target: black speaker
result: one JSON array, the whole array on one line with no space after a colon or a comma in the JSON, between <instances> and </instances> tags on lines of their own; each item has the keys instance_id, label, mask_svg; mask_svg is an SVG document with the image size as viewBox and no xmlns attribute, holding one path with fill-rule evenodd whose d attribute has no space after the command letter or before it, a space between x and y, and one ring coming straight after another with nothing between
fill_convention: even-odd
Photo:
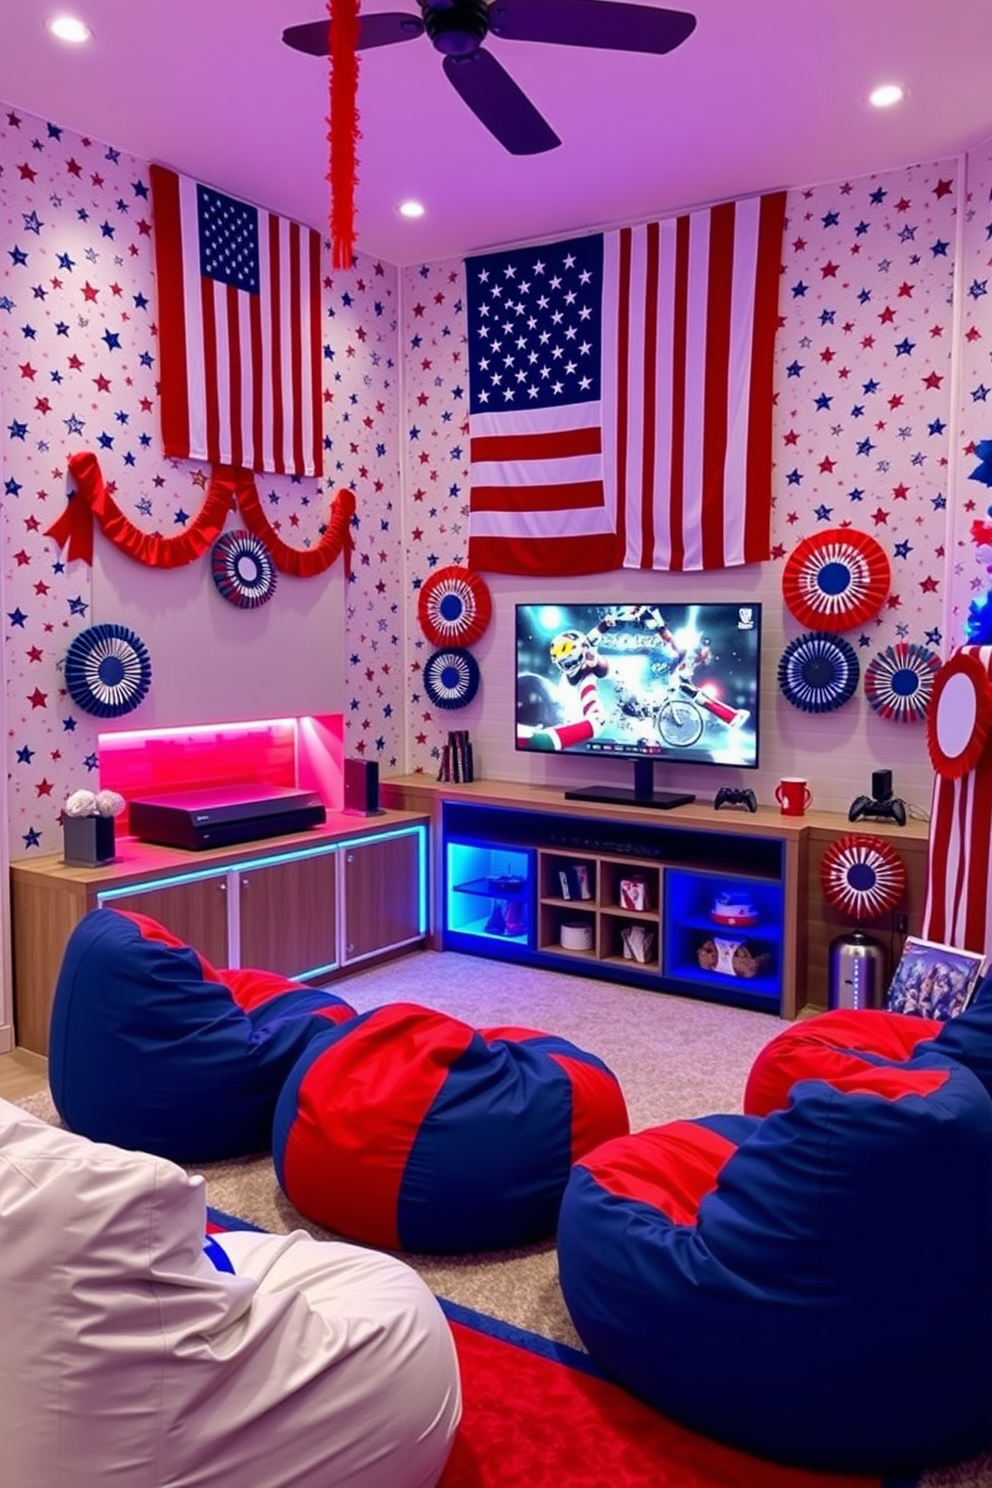
<instances>
[{"instance_id":1,"label":"black speaker","mask_svg":"<svg viewBox=\"0 0 992 1488\"><path fill-rule=\"evenodd\" d=\"M380 813L379 796L378 763L374 761L367 761L356 758L345 758L344 763L344 812L349 814L372 815Z\"/></svg>"},{"instance_id":2,"label":"black speaker","mask_svg":"<svg viewBox=\"0 0 992 1488\"><path fill-rule=\"evenodd\" d=\"M892 773L890 769L873 770L871 784L871 792L873 800L881 802L891 799L893 792Z\"/></svg>"}]
</instances>

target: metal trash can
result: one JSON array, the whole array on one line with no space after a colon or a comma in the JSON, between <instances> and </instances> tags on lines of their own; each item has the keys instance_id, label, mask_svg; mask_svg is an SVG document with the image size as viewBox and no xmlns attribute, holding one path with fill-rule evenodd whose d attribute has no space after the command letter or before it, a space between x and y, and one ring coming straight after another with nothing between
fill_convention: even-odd
<instances>
[{"instance_id":1,"label":"metal trash can","mask_svg":"<svg viewBox=\"0 0 992 1488\"><path fill-rule=\"evenodd\" d=\"M830 944L829 977L829 1008L861 1009L881 1007L888 983L885 946L864 932L856 931L836 938Z\"/></svg>"}]
</instances>

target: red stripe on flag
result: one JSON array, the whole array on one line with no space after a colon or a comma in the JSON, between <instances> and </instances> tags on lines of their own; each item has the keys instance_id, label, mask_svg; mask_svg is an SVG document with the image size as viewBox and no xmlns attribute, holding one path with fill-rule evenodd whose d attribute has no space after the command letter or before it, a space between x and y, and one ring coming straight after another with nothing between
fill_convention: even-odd
<instances>
[{"instance_id":1,"label":"red stripe on flag","mask_svg":"<svg viewBox=\"0 0 992 1488\"><path fill-rule=\"evenodd\" d=\"M621 567L623 553L612 534L607 533L580 537L547 538L536 541L526 537L470 537L468 557L469 566L477 571L546 577L601 573Z\"/></svg>"},{"instance_id":2,"label":"red stripe on flag","mask_svg":"<svg viewBox=\"0 0 992 1488\"><path fill-rule=\"evenodd\" d=\"M559 430L533 434L479 435L470 440L470 456L473 464L493 461L551 459L602 453L602 431L598 426Z\"/></svg>"},{"instance_id":3,"label":"red stripe on flag","mask_svg":"<svg viewBox=\"0 0 992 1488\"><path fill-rule=\"evenodd\" d=\"M161 410L164 453L169 457L187 458L190 446L190 430L184 295L181 249L181 224L179 180L175 173L153 163L150 173L154 202L154 237L156 278L158 289L158 323L162 389Z\"/></svg>"},{"instance_id":4,"label":"red stripe on flag","mask_svg":"<svg viewBox=\"0 0 992 1488\"><path fill-rule=\"evenodd\" d=\"M702 438L701 547L703 569L720 568L724 563L726 554L725 539L726 490L732 296L736 208L734 202L715 207L710 213ZM729 493L733 499L740 499L737 493Z\"/></svg>"},{"instance_id":5,"label":"red stripe on flag","mask_svg":"<svg viewBox=\"0 0 992 1488\"><path fill-rule=\"evenodd\" d=\"M264 423L262 390L264 378L261 303L259 295L251 295L249 302L250 358L252 373L251 380L254 393L252 416L252 447L250 463L251 469L264 469Z\"/></svg>"},{"instance_id":6,"label":"red stripe on flag","mask_svg":"<svg viewBox=\"0 0 992 1488\"><path fill-rule=\"evenodd\" d=\"M224 297L226 318L228 330L228 368L230 384L229 411L231 464L239 468L245 463L242 437L242 405L244 394L242 379L240 331L237 290L228 284Z\"/></svg>"},{"instance_id":7,"label":"red stripe on flag","mask_svg":"<svg viewBox=\"0 0 992 1488\"><path fill-rule=\"evenodd\" d=\"M323 475L322 396L320 321L321 293L320 258L320 234L310 231L310 353L313 456L314 473L318 476Z\"/></svg>"},{"instance_id":8,"label":"red stripe on flag","mask_svg":"<svg viewBox=\"0 0 992 1488\"><path fill-rule=\"evenodd\" d=\"M302 330L299 317L294 315L290 320L291 375L293 416L292 423L292 468L299 470L304 466L302 415ZM290 304L299 305L302 279L300 258L301 248L301 228L293 221L289 228L289 264Z\"/></svg>"},{"instance_id":9,"label":"red stripe on flag","mask_svg":"<svg viewBox=\"0 0 992 1488\"><path fill-rule=\"evenodd\" d=\"M618 317L617 339L616 396L616 531L621 555L626 547L626 505L628 474L627 452L630 389L629 380L632 244L632 229L626 228L619 233L618 256L617 313Z\"/></svg>"},{"instance_id":10,"label":"red stripe on flag","mask_svg":"<svg viewBox=\"0 0 992 1488\"><path fill-rule=\"evenodd\" d=\"M644 316L644 344L642 378L642 411L641 489L644 497L641 502L641 566L651 567L653 560L655 533L653 493L656 480L655 404L657 395L657 368L660 254L660 225L652 222L646 229L646 274Z\"/></svg>"},{"instance_id":11,"label":"red stripe on flag","mask_svg":"<svg viewBox=\"0 0 992 1488\"><path fill-rule=\"evenodd\" d=\"M779 192L762 197L760 205L758 248L752 332L752 348L746 465L744 559L746 563L766 561L771 555L771 512L772 426L775 335L778 323L778 302L781 271L781 249L786 207L786 192Z\"/></svg>"},{"instance_id":12,"label":"red stripe on flag","mask_svg":"<svg viewBox=\"0 0 992 1488\"><path fill-rule=\"evenodd\" d=\"M683 215L676 222L676 252L672 342L673 346L671 408L671 476L668 497L671 553L669 569L677 571L684 569L685 555L683 498L685 477L686 398L686 356L688 340L688 307L690 218Z\"/></svg>"},{"instance_id":13,"label":"red stripe on flag","mask_svg":"<svg viewBox=\"0 0 992 1488\"><path fill-rule=\"evenodd\" d=\"M221 462L218 376L219 368L213 282L203 277L201 281L201 300L205 401L205 436L206 458L213 462Z\"/></svg>"},{"instance_id":14,"label":"red stripe on flag","mask_svg":"<svg viewBox=\"0 0 992 1488\"><path fill-rule=\"evenodd\" d=\"M477 512L490 511L526 512L531 511L566 511L602 507L604 503L603 481L592 480L565 484L549 484L518 486L472 486L472 509Z\"/></svg>"},{"instance_id":15,"label":"red stripe on flag","mask_svg":"<svg viewBox=\"0 0 992 1488\"><path fill-rule=\"evenodd\" d=\"M280 247L278 219L269 217L270 303L270 376L273 406L273 430L274 470L281 474L286 468L283 457L284 439L284 406L282 386L282 329L281 306L279 294L280 272Z\"/></svg>"}]
</instances>

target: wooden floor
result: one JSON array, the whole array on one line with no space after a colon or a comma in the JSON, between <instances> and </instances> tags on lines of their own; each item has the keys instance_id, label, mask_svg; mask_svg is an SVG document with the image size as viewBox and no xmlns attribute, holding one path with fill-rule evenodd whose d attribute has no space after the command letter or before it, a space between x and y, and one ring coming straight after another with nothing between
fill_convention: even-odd
<instances>
[{"instance_id":1,"label":"wooden floor","mask_svg":"<svg viewBox=\"0 0 992 1488\"><path fill-rule=\"evenodd\" d=\"M41 1056L22 1049L18 1049L11 1053L0 1055L0 1096L16 1102L24 1097L47 1088L47 1060Z\"/></svg>"}]
</instances>

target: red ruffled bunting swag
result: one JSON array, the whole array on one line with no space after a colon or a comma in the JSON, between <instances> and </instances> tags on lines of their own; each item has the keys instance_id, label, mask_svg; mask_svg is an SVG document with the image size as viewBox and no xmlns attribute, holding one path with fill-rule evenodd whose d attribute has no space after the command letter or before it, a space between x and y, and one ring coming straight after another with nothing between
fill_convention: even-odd
<instances>
[{"instance_id":1,"label":"red ruffled bunting swag","mask_svg":"<svg viewBox=\"0 0 992 1488\"><path fill-rule=\"evenodd\" d=\"M85 451L69 457L68 465L75 487L62 514L45 531L61 549L68 544L67 558L92 563L94 518L109 541L134 560L156 568L180 567L199 559L216 541L231 510L239 509L247 529L265 545L280 572L307 579L325 571L343 551L346 572L350 577L352 548L351 521L355 511L355 495L346 489L339 490L333 499L329 523L316 547L303 550L290 547L277 535L263 512L253 476L247 470L215 465L200 512L179 535L169 538L141 531L121 512L105 484L96 455Z\"/></svg>"},{"instance_id":2,"label":"red ruffled bunting swag","mask_svg":"<svg viewBox=\"0 0 992 1488\"><path fill-rule=\"evenodd\" d=\"M356 53L359 34L359 0L327 0L330 30L329 107L328 127L329 157L328 179L331 189L330 224L333 268L351 268L354 254L355 187L357 176L357 141L359 137L357 100L358 60Z\"/></svg>"}]
</instances>

